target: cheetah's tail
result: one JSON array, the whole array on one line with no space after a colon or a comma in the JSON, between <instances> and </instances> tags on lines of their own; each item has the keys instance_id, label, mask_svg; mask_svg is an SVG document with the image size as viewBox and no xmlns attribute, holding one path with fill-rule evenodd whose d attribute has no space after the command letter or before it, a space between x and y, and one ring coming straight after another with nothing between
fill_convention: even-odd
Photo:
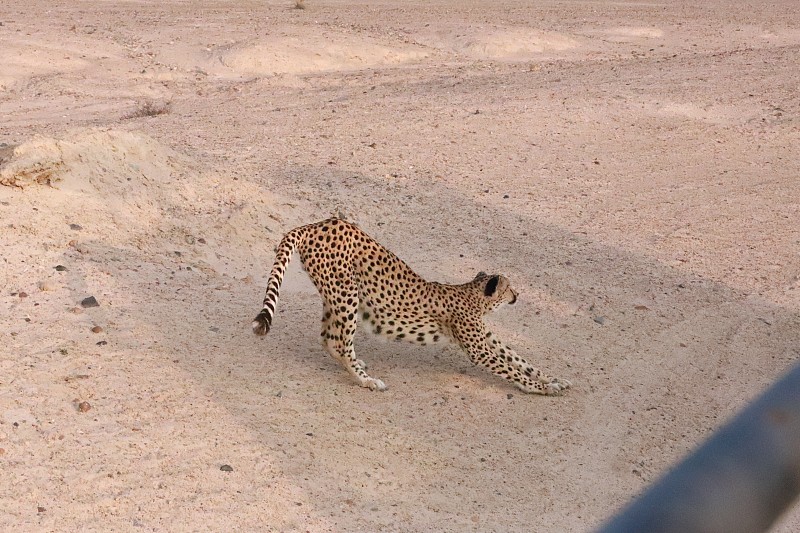
<instances>
[{"instance_id":1,"label":"cheetah's tail","mask_svg":"<svg viewBox=\"0 0 800 533\"><path fill-rule=\"evenodd\" d=\"M272 322L279 294L280 287L288 265L294 252L302 238L302 231L297 231L304 228L298 228L291 231L285 235L278 246L276 257L269 279L262 309L255 318L252 323L253 332L258 335L265 335L269 332Z\"/></svg>"}]
</instances>

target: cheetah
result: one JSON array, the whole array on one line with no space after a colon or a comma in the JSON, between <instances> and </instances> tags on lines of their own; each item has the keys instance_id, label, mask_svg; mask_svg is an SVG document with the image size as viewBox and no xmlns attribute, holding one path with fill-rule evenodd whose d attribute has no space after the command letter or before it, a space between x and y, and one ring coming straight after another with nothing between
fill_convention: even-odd
<instances>
[{"instance_id":1,"label":"cheetah","mask_svg":"<svg viewBox=\"0 0 800 533\"><path fill-rule=\"evenodd\" d=\"M386 390L384 382L367 374L365 363L355 356L354 336L359 320L377 335L423 344L452 340L464 350L474 364L483 366L527 393L557 395L572 386L568 380L552 378L530 364L499 340L484 324L483 316L504 304L514 304L518 297L506 277L481 272L470 282L458 286L426 281L394 254L353 224L342 219L333 218L299 227L287 232L276 249L276 257L268 282L262 309L251 323L256 335L266 335L271 327L282 281L293 252L298 251L304 268L323 299L321 342L330 355L347 369L361 386L374 390Z\"/></svg>"}]
</instances>

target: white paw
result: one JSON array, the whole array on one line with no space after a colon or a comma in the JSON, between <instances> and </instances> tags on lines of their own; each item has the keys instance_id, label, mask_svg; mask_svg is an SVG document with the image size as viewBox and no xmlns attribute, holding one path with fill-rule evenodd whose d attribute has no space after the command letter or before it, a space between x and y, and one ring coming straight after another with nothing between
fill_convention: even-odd
<instances>
[{"instance_id":1,"label":"white paw","mask_svg":"<svg viewBox=\"0 0 800 533\"><path fill-rule=\"evenodd\" d=\"M383 381L373 378L367 378L362 381L361 385L374 391L383 391L388 388Z\"/></svg>"},{"instance_id":2,"label":"white paw","mask_svg":"<svg viewBox=\"0 0 800 533\"><path fill-rule=\"evenodd\" d=\"M549 383L545 384L545 390L547 395L558 395L567 389L571 387L572 383L568 380L555 378Z\"/></svg>"}]
</instances>

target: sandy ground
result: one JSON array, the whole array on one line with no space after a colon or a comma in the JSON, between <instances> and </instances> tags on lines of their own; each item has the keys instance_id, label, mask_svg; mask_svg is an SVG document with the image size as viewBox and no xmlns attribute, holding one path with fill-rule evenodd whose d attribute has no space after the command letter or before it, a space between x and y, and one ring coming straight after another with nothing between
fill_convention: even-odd
<instances>
[{"instance_id":1,"label":"sandy ground","mask_svg":"<svg viewBox=\"0 0 800 533\"><path fill-rule=\"evenodd\" d=\"M800 356L800 15L796 2L512 2L307 0L305 10L292 9L292 1L33 1L0 4L0 287L0 530L24 531L587 531L598 525L779 376ZM378 394L357 387L318 344L319 298L298 272L286 282L272 332L264 339L251 334L248 323L259 309L275 243L286 229L342 212L429 279L462 283L483 269L508 274L522 301L491 318L493 330L534 363L575 385L564 397L527 396L469 362L456 348L383 343L359 333L355 349L390 389ZM783 517L776 531L800 531L800 509ZM80 302L91 295L100 305L84 308Z\"/></svg>"}]
</instances>

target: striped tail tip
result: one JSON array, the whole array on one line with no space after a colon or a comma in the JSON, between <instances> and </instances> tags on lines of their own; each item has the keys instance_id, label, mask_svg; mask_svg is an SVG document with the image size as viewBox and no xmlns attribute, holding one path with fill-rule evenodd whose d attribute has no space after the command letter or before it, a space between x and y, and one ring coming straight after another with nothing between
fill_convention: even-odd
<instances>
[{"instance_id":1,"label":"striped tail tip","mask_svg":"<svg viewBox=\"0 0 800 533\"><path fill-rule=\"evenodd\" d=\"M252 322L252 327L254 334L262 336L267 334L270 328L270 324L267 322L266 318L263 314L259 314Z\"/></svg>"}]
</instances>

